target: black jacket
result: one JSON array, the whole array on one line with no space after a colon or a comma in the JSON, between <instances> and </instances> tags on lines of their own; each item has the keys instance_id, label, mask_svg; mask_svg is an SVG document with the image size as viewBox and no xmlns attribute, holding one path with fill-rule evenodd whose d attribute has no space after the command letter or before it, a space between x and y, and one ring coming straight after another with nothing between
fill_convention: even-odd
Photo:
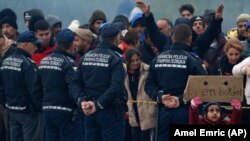
<instances>
[{"instance_id":1,"label":"black jacket","mask_svg":"<svg viewBox=\"0 0 250 141\"><path fill-rule=\"evenodd\" d=\"M5 100L4 100L6 108L9 110L16 112L28 112L32 111L36 107L35 105L38 100L35 96L34 98L31 92L32 92L34 78L36 71L36 67L35 62L31 60L31 58L30 54L19 48L16 48L15 50L10 56L3 60L1 68L1 79L3 87Z\"/></svg>"},{"instance_id":2,"label":"black jacket","mask_svg":"<svg viewBox=\"0 0 250 141\"><path fill-rule=\"evenodd\" d=\"M2 63L4 59L5 59L15 52L16 48L16 44L12 44L9 48L5 53L3 57L0 58L0 66L2 66ZM0 77L0 105L1 103L4 107L5 103L5 98L3 88L3 83Z\"/></svg>"},{"instance_id":3,"label":"black jacket","mask_svg":"<svg viewBox=\"0 0 250 141\"><path fill-rule=\"evenodd\" d=\"M207 30L202 34L198 36L198 35L194 33L193 36L191 48L190 48L187 50L196 54L202 59L203 59L206 52L209 48L211 44L215 38L221 30L221 24L223 20L224 19L221 19L217 21L214 19L213 19ZM147 17L144 15L143 15L145 23L146 23L146 27L148 30L150 38L159 51L160 52L165 51L171 49L172 44L173 44L170 36L166 36L162 33L161 33L156 24L152 13L149 13L151 14Z\"/></svg>"},{"instance_id":4,"label":"black jacket","mask_svg":"<svg viewBox=\"0 0 250 141\"><path fill-rule=\"evenodd\" d=\"M225 55L221 57L216 63L211 73L211 75L233 75L232 72L232 70L234 66L235 65L239 63L245 59L246 57L244 56L240 56L240 57L237 63L235 64L233 64L229 63L228 57Z\"/></svg>"},{"instance_id":5,"label":"black jacket","mask_svg":"<svg viewBox=\"0 0 250 141\"><path fill-rule=\"evenodd\" d=\"M122 53L119 48L111 44L105 43L101 43L98 48L88 52L81 58L80 65L74 78L74 84L71 88L74 94L75 99L79 105L84 100L89 100L94 101L97 109L101 109L109 107L113 105L115 101L123 99L125 96L125 90L124 86L125 72L123 61L120 54Z\"/></svg>"},{"instance_id":6,"label":"black jacket","mask_svg":"<svg viewBox=\"0 0 250 141\"><path fill-rule=\"evenodd\" d=\"M70 54L59 48L57 48L53 53L43 59L40 64L38 68L38 73L35 79L35 84L33 92L33 95L41 97L43 97L42 106L43 111L53 111L68 112L72 112L77 106L72 96L69 92L69 87L73 77L75 73L74 68L74 56Z\"/></svg>"},{"instance_id":7,"label":"black jacket","mask_svg":"<svg viewBox=\"0 0 250 141\"><path fill-rule=\"evenodd\" d=\"M201 64L201 62L198 56L191 55L188 51L189 47L185 44L179 43L174 43L171 50L166 51L162 53L155 58L150 65L148 76L146 80L145 89L145 90L150 97L151 98L160 102L161 102L161 96L168 93L175 96L179 96L180 102L183 102L183 94L189 75L203 75L207 73L205 71Z\"/></svg>"}]
</instances>

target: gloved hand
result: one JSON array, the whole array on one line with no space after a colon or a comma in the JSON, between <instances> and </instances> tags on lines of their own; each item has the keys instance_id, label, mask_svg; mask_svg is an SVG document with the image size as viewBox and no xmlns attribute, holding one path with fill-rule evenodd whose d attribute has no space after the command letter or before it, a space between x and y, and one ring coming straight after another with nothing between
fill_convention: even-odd
<instances>
[{"instance_id":1,"label":"gloved hand","mask_svg":"<svg viewBox=\"0 0 250 141\"><path fill-rule=\"evenodd\" d=\"M232 100L231 102L231 106L236 109L240 109L241 107L241 102L238 100Z\"/></svg>"},{"instance_id":2,"label":"gloved hand","mask_svg":"<svg viewBox=\"0 0 250 141\"><path fill-rule=\"evenodd\" d=\"M201 103L202 105L202 102L200 98L198 97L194 97L191 101L191 107L193 108L197 108Z\"/></svg>"}]
</instances>

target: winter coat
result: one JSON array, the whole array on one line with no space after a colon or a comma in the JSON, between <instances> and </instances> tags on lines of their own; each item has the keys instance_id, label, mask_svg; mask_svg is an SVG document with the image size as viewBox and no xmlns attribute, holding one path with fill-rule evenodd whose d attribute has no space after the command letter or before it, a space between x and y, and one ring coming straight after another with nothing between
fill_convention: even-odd
<instances>
[{"instance_id":1,"label":"winter coat","mask_svg":"<svg viewBox=\"0 0 250 141\"><path fill-rule=\"evenodd\" d=\"M190 106L189 111L189 124L193 124L210 125L222 125L235 124L239 124L241 119L241 110L242 109L238 110L234 108L233 109L231 114L230 119L229 121L225 120L221 117L217 122L213 122L209 121L206 117L199 117L199 109L197 108L191 108Z\"/></svg>"},{"instance_id":2,"label":"winter coat","mask_svg":"<svg viewBox=\"0 0 250 141\"><path fill-rule=\"evenodd\" d=\"M146 130L152 128L154 128L156 124L156 106L155 104L145 103L136 103L136 105L138 110L139 118L139 122L141 123L138 123L135 116L135 112L133 106L134 103L130 101L132 101L136 100L137 101L147 101L152 102L152 100L146 93L144 89L145 85L145 80L147 76L148 72L147 73L149 66L143 63L141 63L140 70L139 80L137 96L136 99L133 99L131 93L129 85L129 81L128 74L126 75L125 80L125 87L127 91L128 95L128 103L127 101L129 116L129 122L132 127L136 127L140 126L141 130Z\"/></svg>"},{"instance_id":3,"label":"winter coat","mask_svg":"<svg viewBox=\"0 0 250 141\"><path fill-rule=\"evenodd\" d=\"M243 60L243 61L239 63L234 66L232 71L233 75L240 76L246 75L246 70L249 66L250 68L250 57L247 58ZM250 79L248 76L246 80L245 92L245 96L247 104L250 105Z\"/></svg>"}]
</instances>

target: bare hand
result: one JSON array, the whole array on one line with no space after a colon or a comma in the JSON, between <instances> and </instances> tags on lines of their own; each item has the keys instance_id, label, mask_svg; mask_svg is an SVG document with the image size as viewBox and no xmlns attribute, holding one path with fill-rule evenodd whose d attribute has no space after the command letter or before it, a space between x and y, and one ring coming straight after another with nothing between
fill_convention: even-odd
<instances>
[{"instance_id":1,"label":"bare hand","mask_svg":"<svg viewBox=\"0 0 250 141\"><path fill-rule=\"evenodd\" d=\"M220 4L218 8L216 10L215 16L215 20L220 20L222 17L224 7L223 4Z\"/></svg>"},{"instance_id":2,"label":"bare hand","mask_svg":"<svg viewBox=\"0 0 250 141\"><path fill-rule=\"evenodd\" d=\"M178 97L174 96L172 96L169 94L165 95L163 95L162 98L162 103L166 106L164 107L171 108L175 108L179 107L180 103L179 105L179 101Z\"/></svg>"},{"instance_id":3,"label":"bare hand","mask_svg":"<svg viewBox=\"0 0 250 141\"><path fill-rule=\"evenodd\" d=\"M146 4L143 0L136 0L136 4L138 8L139 7L143 12L146 17L148 17L150 14L150 4Z\"/></svg>"},{"instance_id":4,"label":"bare hand","mask_svg":"<svg viewBox=\"0 0 250 141\"><path fill-rule=\"evenodd\" d=\"M90 116L92 114L96 112L96 108L94 102L90 101L86 102L87 101L84 101L81 103L83 111L86 116Z\"/></svg>"}]
</instances>

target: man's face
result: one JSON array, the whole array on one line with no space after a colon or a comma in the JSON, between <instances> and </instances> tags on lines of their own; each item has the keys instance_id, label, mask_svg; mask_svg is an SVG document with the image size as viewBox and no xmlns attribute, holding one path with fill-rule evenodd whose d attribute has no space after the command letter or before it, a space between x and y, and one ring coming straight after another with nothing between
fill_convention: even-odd
<instances>
[{"instance_id":1,"label":"man's face","mask_svg":"<svg viewBox=\"0 0 250 141\"><path fill-rule=\"evenodd\" d=\"M138 24L133 28L138 32L136 33L143 34L145 30L145 28L142 24Z\"/></svg>"},{"instance_id":2,"label":"man's face","mask_svg":"<svg viewBox=\"0 0 250 141\"><path fill-rule=\"evenodd\" d=\"M35 32L37 38L42 41L42 47L48 47L51 37L51 33L50 29L46 29L48 30L37 30L36 33Z\"/></svg>"},{"instance_id":3,"label":"man's face","mask_svg":"<svg viewBox=\"0 0 250 141\"><path fill-rule=\"evenodd\" d=\"M27 52L31 55L33 55L37 49L37 46L31 42L27 42L26 41L24 50Z\"/></svg>"},{"instance_id":4,"label":"man's face","mask_svg":"<svg viewBox=\"0 0 250 141\"><path fill-rule=\"evenodd\" d=\"M172 31L171 28L167 22L168 21L163 20L159 20L157 23L157 25L160 31L161 32L166 35L171 35Z\"/></svg>"},{"instance_id":5,"label":"man's face","mask_svg":"<svg viewBox=\"0 0 250 141\"><path fill-rule=\"evenodd\" d=\"M238 36L246 37L246 29L247 21L241 21L243 22L238 22L237 25L237 30Z\"/></svg>"},{"instance_id":6,"label":"man's face","mask_svg":"<svg viewBox=\"0 0 250 141\"><path fill-rule=\"evenodd\" d=\"M192 28L196 33L197 34L199 35L204 32L203 24L201 20L197 20L199 21L195 21L193 24Z\"/></svg>"},{"instance_id":7,"label":"man's face","mask_svg":"<svg viewBox=\"0 0 250 141\"><path fill-rule=\"evenodd\" d=\"M190 20L191 18L192 20L193 15L187 10L183 10L181 14L181 16L186 18Z\"/></svg>"},{"instance_id":8,"label":"man's face","mask_svg":"<svg viewBox=\"0 0 250 141\"><path fill-rule=\"evenodd\" d=\"M97 34L100 26L100 25L105 21L101 20L96 20L98 21L95 21L93 25L94 29L94 30Z\"/></svg>"},{"instance_id":9,"label":"man's face","mask_svg":"<svg viewBox=\"0 0 250 141\"><path fill-rule=\"evenodd\" d=\"M78 51L76 52L80 51L84 51L85 49L84 48L86 47L83 47L87 44L86 41L83 40L80 36L76 35L75 34L74 44L73 42L75 51Z\"/></svg>"},{"instance_id":10,"label":"man's face","mask_svg":"<svg viewBox=\"0 0 250 141\"><path fill-rule=\"evenodd\" d=\"M2 31L5 36L9 39L11 39L15 41L17 36L17 29L16 29L7 23L6 23L2 25Z\"/></svg>"},{"instance_id":11,"label":"man's face","mask_svg":"<svg viewBox=\"0 0 250 141\"><path fill-rule=\"evenodd\" d=\"M61 24L57 23L59 24L54 25L52 28L52 32L53 36L56 36L59 31L60 33L61 29Z\"/></svg>"}]
</instances>

